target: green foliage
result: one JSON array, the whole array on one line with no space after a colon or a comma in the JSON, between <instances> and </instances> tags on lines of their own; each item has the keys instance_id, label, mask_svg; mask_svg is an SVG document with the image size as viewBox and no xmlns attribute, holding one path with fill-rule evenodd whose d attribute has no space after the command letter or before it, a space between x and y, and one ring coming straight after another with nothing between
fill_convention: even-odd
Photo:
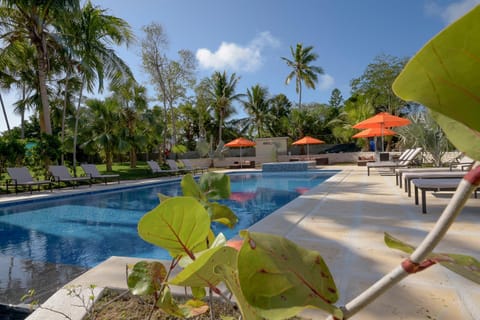
<instances>
[{"instance_id":1,"label":"green foliage","mask_svg":"<svg viewBox=\"0 0 480 320\"><path fill-rule=\"evenodd\" d=\"M480 285L480 262L474 258L466 255L445 253L436 253L432 252L427 257L427 259L439 264L460 275ZM388 247L402 251L406 253L411 254L415 249L415 247L394 237L387 233L384 233L384 240Z\"/></svg>"},{"instance_id":2,"label":"green foliage","mask_svg":"<svg viewBox=\"0 0 480 320\"><path fill-rule=\"evenodd\" d=\"M393 84L393 89L397 95L406 100L419 102L435 112L434 116L453 144L460 150L476 160L480 160L480 120L480 98L478 94L480 90L480 83L477 78L480 71L480 64L478 58L480 54L480 43L477 38L480 31L480 6L477 6L466 15L449 26L427 43L409 62Z\"/></svg>"},{"instance_id":3,"label":"green foliage","mask_svg":"<svg viewBox=\"0 0 480 320\"><path fill-rule=\"evenodd\" d=\"M147 294L155 296L156 306L176 317L184 317L208 311L203 302L196 300L192 300L183 305L178 305L171 295L169 285L189 286L196 297L201 298L205 296L205 287L224 297L217 285L223 282L233 294L244 319L282 319L293 316L306 307L322 308L339 318L343 317L341 310L332 305L338 298L335 284L326 264L317 252L300 248L290 241L273 235L243 232L242 234L246 239L239 253L237 244L229 246L222 233L215 238L210 228L211 221L219 221L231 227L236 224L237 218L228 207L209 201L228 198L230 194L230 181L228 175L210 172L201 176L197 184L192 175L185 175L181 183L184 196L170 198L162 196L160 205L142 217L138 225L139 235L146 241L165 248L173 257L171 269L177 265L183 268L173 279L165 279L165 270L161 264L142 262L137 263L129 278L129 288L138 294Z\"/></svg>"}]
</instances>

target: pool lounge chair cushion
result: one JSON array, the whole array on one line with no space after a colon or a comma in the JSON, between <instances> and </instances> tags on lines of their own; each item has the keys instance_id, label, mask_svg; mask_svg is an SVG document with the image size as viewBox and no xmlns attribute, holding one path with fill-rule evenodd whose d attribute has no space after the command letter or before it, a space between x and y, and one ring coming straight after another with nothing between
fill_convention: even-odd
<instances>
[{"instance_id":1,"label":"pool lounge chair cushion","mask_svg":"<svg viewBox=\"0 0 480 320\"><path fill-rule=\"evenodd\" d=\"M48 184L51 191L52 191L52 186L50 180L37 180L32 177L29 171L26 167L16 167L14 168L7 168L7 171L11 178L11 179L6 181L6 190L8 194L9 183L12 182L15 187L15 192L18 193L18 186L28 186L30 193L34 192L32 186L38 186L39 191L41 185Z\"/></svg>"},{"instance_id":2,"label":"pool lounge chair cushion","mask_svg":"<svg viewBox=\"0 0 480 320\"><path fill-rule=\"evenodd\" d=\"M181 160L187 170L193 171L195 174L196 170L198 173L198 171L203 173L204 171L208 171L208 167L194 166L191 163L188 159L184 159L182 160Z\"/></svg>"},{"instance_id":3,"label":"pool lounge chair cushion","mask_svg":"<svg viewBox=\"0 0 480 320\"><path fill-rule=\"evenodd\" d=\"M185 172L183 173L190 172L194 172L195 170L196 169L180 168L179 168L175 160L171 159L166 159L167 163L172 170L175 170L179 172Z\"/></svg>"},{"instance_id":4,"label":"pool lounge chair cushion","mask_svg":"<svg viewBox=\"0 0 480 320\"><path fill-rule=\"evenodd\" d=\"M94 164L81 164L81 166L87 176L89 176L92 180L97 179L104 180L104 183L107 184L107 180L110 179L117 179L119 184L120 182L120 175L118 174L100 174L100 173Z\"/></svg>"},{"instance_id":5,"label":"pool lounge chair cushion","mask_svg":"<svg viewBox=\"0 0 480 320\"><path fill-rule=\"evenodd\" d=\"M394 169L400 167L408 167L412 166L413 162L414 159L421 153L422 149L423 148L419 147L409 152L408 153L404 158L405 159L398 161L400 162L378 162L372 163L374 162L367 163L367 175L370 175L370 168L389 168Z\"/></svg>"},{"instance_id":6,"label":"pool lounge chair cushion","mask_svg":"<svg viewBox=\"0 0 480 320\"><path fill-rule=\"evenodd\" d=\"M90 177L73 177L69 172L66 166L60 165L52 165L48 167L48 171L49 171L52 177L57 184L59 184L62 182L66 182L71 183L74 189L77 184L77 183L83 181L88 182L90 186L92 181Z\"/></svg>"},{"instance_id":7,"label":"pool lounge chair cushion","mask_svg":"<svg viewBox=\"0 0 480 320\"><path fill-rule=\"evenodd\" d=\"M407 192L409 197L411 196L411 181L414 179L454 179L463 178L466 173L465 171L461 171L457 170L458 171L442 171L420 172L412 172L404 173L403 175L405 192Z\"/></svg>"},{"instance_id":8,"label":"pool lounge chair cushion","mask_svg":"<svg viewBox=\"0 0 480 320\"><path fill-rule=\"evenodd\" d=\"M165 170L161 168L157 162L153 160L148 160L147 163L150 169L153 174L158 173L179 173L179 170Z\"/></svg>"}]
</instances>

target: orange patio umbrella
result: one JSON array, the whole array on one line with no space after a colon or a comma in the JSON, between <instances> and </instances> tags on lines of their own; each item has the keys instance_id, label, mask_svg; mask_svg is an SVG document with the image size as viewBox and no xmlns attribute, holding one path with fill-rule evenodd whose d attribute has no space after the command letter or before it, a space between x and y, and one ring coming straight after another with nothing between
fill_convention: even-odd
<instances>
[{"instance_id":1,"label":"orange patio umbrella","mask_svg":"<svg viewBox=\"0 0 480 320\"><path fill-rule=\"evenodd\" d=\"M410 120L401 117L395 116L387 112L382 112L365 120L360 122L353 126L354 129L360 129L379 128L381 132L380 136L382 137L382 152L383 150L383 136L386 135L382 133L388 128L395 127L404 126L410 124Z\"/></svg>"},{"instance_id":2,"label":"orange patio umbrella","mask_svg":"<svg viewBox=\"0 0 480 320\"><path fill-rule=\"evenodd\" d=\"M312 144L320 144L325 143L324 141L308 136L306 136L292 143L292 145L307 145L307 158L309 158L309 145Z\"/></svg>"},{"instance_id":3,"label":"orange patio umbrella","mask_svg":"<svg viewBox=\"0 0 480 320\"><path fill-rule=\"evenodd\" d=\"M236 139L231 141L224 145L227 147L239 147L240 149L240 167L242 167L242 163L241 159L242 155L242 147L252 147L256 145L256 143L252 141L242 137L240 137Z\"/></svg>"},{"instance_id":4,"label":"orange patio umbrella","mask_svg":"<svg viewBox=\"0 0 480 320\"><path fill-rule=\"evenodd\" d=\"M375 137L385 135L383 136L391 135L395 135L396 133L395 131L388 129L383 129L376 127L378 128L369 128L362 131L352 136L354 138L362 138Z\"/></svg>"}]
</instances>

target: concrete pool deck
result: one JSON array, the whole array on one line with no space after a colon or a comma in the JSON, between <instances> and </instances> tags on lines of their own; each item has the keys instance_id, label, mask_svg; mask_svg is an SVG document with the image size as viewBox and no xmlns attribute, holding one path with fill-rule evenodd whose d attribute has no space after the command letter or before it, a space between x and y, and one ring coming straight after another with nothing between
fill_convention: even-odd
<instances>
[{"instance_id":1,"label":"concrete pool deck","mask_svg":"<svg viewBox=\"0 0 480 320\"><path fill-rule=\"evenodd\" d=\"M333 275L340 293L340 299L335 305L344 305L396 266L407 256L403 253L387 248L383 241L383 231L417 246L430 230L448 202L452 193L446 192L435 194L427 193L428 214L421 214L421 207L414 205L414 198L409 198L406 193L395 185L395 176L381 174L376 170L368 177L365 167L331 165L323 169L338 169L342 171L322 184L306 193L251 227L252 231L273 233L284 236L302 246L319 251L325 260ZM480 287L440 266L433 267L405 279L351 319L480 319ZM480 260L480 240L478 236L480 229L480 199L471 198L439 246L435 251L466 254ZM125 264L137 260L123 257L113 257L67 284L85 287L95 283L97 292L102 287L125 288ZM63 289L45 303L53 308L63 305L66 309L61 309L75 319L82 319L76 316L80 308L72 309L72 302ZM38 310L27 319L64 319L63 316L42 310ZM302 315L315 319L324 319L324 313L315 311L307 311Z\"/></svg>"}]
</instances>

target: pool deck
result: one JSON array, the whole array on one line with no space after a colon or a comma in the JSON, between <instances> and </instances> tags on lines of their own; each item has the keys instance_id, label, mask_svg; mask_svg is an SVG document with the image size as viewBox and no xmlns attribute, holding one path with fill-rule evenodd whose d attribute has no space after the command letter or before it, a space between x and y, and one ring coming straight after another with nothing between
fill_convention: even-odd
<instances>
[{"instance_id":1,"label":"pool deck","mask_svg":"<svg viewBox=\"0 0 480 320\"><path fill-rule=\"evenodd\" d=\"M251 227L252 231L272 233L284 236L302 246L319 251L332 272L341 298L335 305L343 305L367 288L389 271L399 265L406 255L401 252L387 248L383 241L383 233L387 232L413 245L418 245L432 227L451 197L452 192L427 193L428 214L421 214L421 207L414 204L414 200L395 184L395 177L375 170L368 177L365 167L328 165L323 169L338 169L342 171L319 186L309 191ZM440 266L436 265L420 273L411 275L350 319L460 319L469 320L480 319L480 286L461 277ZM443 240L435 251L470 255L480 260L480 200L472 197ZM125 288L125 264L137 260L124 257L113 257L70 282L67 286L80 285L85 288L92 284L96 284L95 295L99 293L102 287ZM66 295L66 289L61 289L44 304L59 309L75 319L80 319L81 307L72 307L79 303ZM42 310L38 310L27 319L65 319L62 315ZM302 316L314 319L324 319L326 314L318 311L305 311ZM102 184L91 188L106 188ZM89 188L82 187L74 192L82 191ZM17 197L24 198L31 195L23 194ZM1 196L0 203L8 197Z\"/></svg>"}]
</instances>

